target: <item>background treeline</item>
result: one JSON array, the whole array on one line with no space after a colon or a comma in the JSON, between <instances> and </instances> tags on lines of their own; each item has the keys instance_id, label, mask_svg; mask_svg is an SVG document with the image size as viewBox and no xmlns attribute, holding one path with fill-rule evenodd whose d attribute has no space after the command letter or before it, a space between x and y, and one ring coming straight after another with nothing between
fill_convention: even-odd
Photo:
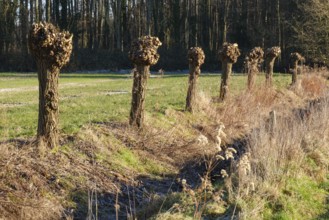
<instances>
[{"instance_id":1,"label":"background treeline","mask_svg":"<svg viewBox=\"0 0 329 220\"><path fill-rule=\"evenodd\" d=\"M161 58L159 62L153 69L175 70L180 69L187 69L187 49L192 46L201 46L205 51L206 61L202 69L211 70L219 70L218 51L224 41L237 42L242 51L237 68L241 71L243 64L243 58L250 49L256 46L265 48L277 45L281 47L283 52L276 65L277 70L286 71L289 67L289 54L294 51L300 52L312 63L325 63L328 56L329 44L329 1L325 0L0 0L0 71L35 71L33 59L28 54L27 39L28 31L32 23L38 21L49 21L74 34L74 49L71 61L66 70L118 69L131 68L131 63L127 55L132 40L142 35L151 34L159 37L163 44L159 51Z\"/></svg>"}]
</instances>

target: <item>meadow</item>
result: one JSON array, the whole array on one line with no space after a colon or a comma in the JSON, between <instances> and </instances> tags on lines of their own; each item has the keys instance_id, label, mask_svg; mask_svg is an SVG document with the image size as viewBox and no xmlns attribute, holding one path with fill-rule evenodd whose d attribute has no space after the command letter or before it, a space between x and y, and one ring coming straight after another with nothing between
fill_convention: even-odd
<instances>
[{"instance_id":1,"label":"meadow","mask_svg":"<svg viewBox=\"0 0 329 220\"><path fill-rule=\"evenodd\" d=\"M68 73L60 75L60 124L61 132L65 134L72 134L78 132L80 128L84 125L92 123L99 123L113 121L123 122L128 120L131 98L132 77L127 74L76 74ZM37 75L32 73L26 74L2 73L0 76L0 105L1 119L0 128L1 140L13 138L24 138L33 137L36 133L38 106L38 82ZM167 108L173 108L177 110L184 110L186 94L188 84L187 75L181 74L171 74L161 78L158 77L149 79L146 105L146 111L150 114L159 114L164 113ZM220 76L213 74L202 74L199 84L199 89L204 92L209 96L215 97L219 92ZM245 90L246 86L246 76L239 74L232 76L232 94L237 94ZM283 87L288 86L290 78L288 75L276 75L274 78L276 86ZM260 84L264 76L260 76L258 79Z\"/></svg>"},{"instance_id":2,"label":"meadow","mask_svg":"<svg viewBox=\"0 0 329 220\"><path fill-rule=\"evenodd\" d=\"M306 74L301 77L300 88L290 88L291 74L274 74L274 87L268 90L264 86L265 75L258 74L256 87L252 92L246 89L247 75L235 74L231 77L230 95L225 102L218 102L220 75L202 73L198 83L198 110L193 114L184 111L188 78L187 74L167 74L163 77L156 75L148 79L146 98L146 121L144 129L140 131L128 125L131 97L132 77L128 74L117 74L65 73L60 75L59 83L60 105L60 146L56 147L41 157L35 153L35 141L38 112L38 80L36 74L0 73L0 168L0 216L9 219L153 219L161 220L182 219L327 219L329 190L328 171L328 142L329 102L327 96L328 81L319 74ZM215 147L219 129L225 125L221 138L221 152ZM273 110L276 115L276 127L270 127Z\"/></svg>"}]
</instances>

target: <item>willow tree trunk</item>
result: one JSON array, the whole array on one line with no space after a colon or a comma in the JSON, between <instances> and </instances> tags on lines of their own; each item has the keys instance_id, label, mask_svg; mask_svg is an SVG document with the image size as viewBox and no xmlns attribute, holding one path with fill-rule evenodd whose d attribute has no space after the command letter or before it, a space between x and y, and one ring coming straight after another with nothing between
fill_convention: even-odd
<instances>
[{"instance_id":1,"label":"willow tree trunk","mask_svg":"<svg viewBox=\"0 0 329 220\"><path fill-rule=\"evenodd\" d=\"M39 91L39 107L38 124L37 137L40 154L46 148L55 148L58 144L58 80L59 72L62 67L69 62L70 57L72 50L72 35L68 32L62 32L50 23L44 22L32 24L29 34L29 47L31 54L35 57L38 69Z\"/></svg>"},{"instance_id":2,"label":"willow tree trunk","mask_svg":"<svg viewBox=\"0 0 329 220\"><path fill-rule=\"evenodd\" d=\"M292 66L292 72L293 70L292 75L292 85L295 85L297 83L297 79L298 69L297 71L298 64L298 60L294 60L296 61L293 61Z\"/></svg>"},{"instance_id":3,"label":"willow tree trunk","mask_svg":"<svg viewBox=\"0 0 329 220\"><path fill-rule=\"evenodd\" d=\"M144 117L145 96L147 80L149 75L150 66L156 64L161 56L157 52L158 47L162 45L161 41L157 37L147 36L143 36L135 40L132 44L131 49L128 54L129 58L134 64L136 68L134 72L134 79L132 91L132 99L130 115L130 119L129 121L130 125L138 127L139 129L143 127Z\"/></svg>"},{"instance_id":4,"label":"willow tree trunk","mask_svg":"<svg viewBox=\"0 0 329 220\"><path fill-rule=\"evenodd\" d=\"M220 100L223 101L227 98L229 91L229 80L231 75L233 63L229 63L231 62L224 61L223 63L222 61L222 68L223 70L221 79L220 94Z\"/></svg>"},{"instance_id":5,"label":"willow tree trunk","mask_svg":"<svg viewBox=\"0 0 329 220\"><path fill-rule=\"evenodd\" d=\"M189 85L186 100L186 111L192 112L195 110L196 102L196 91L197 81L200 74L200 66L195 65L190 63L189 66L190 73L189 78Z\"/></svg>"},{"instance_id":6,"label":"willow tree trunk","mask_svg":"<svg viewBox=\"0 0 329 220\"><path fill-rule=\"evenodd\" d=\"M248 82L247 87L248 85L248 90L252 90L253 86L254 88L256 76L259 71L258 66L260 66L264 60L263 57L264 57L264 53L263 49L259 47L255 47L249 52L245 60L245 63L248 68L247 67L248 73Z\"/></svg>"},{"instance_id":7,"label":"willow tree trunk","mask_svg":"<svg viewBox=\"0 0 329 220\"><path fill-rule=\"evenodd\" d=\"M58 101L58 84L59 68L53 67L49 67L49 64L47 60L38 60L37 63L38 69L39 91L39 105L38 128L37 133L38 141L40 146L46 146L52 148L58 145L58 120L59 116Z\"/></svg>"},{"instance_id":8,"label":"willow tree trunk","mask_svg":"<svg viewBox=\"0 0 329 220\"><path fill-rule=\"evenodd\" d=\"M130 125L137 126L138 128L142 128L144 119L145 97L147 81L149 74L149 72L150 66L146 65L147 66L141 65L136 65L136 69L134 72L134 79L132 91L132 101L130 115L130 122L129 120Z\"/></svg>"},{"instance_id":9,"label":"willow tree trunk","mask_svg":"<svg viewBox=\"0 0 329 220\"><path fill-rule=\"evenodd\" d=\"M254 88L255 83L256 73L253 69L253 68L252 66L249 70L248 68L248 79L247 84L248 82L248 90L252 90L252 88Z\"/></svg>"},{"instance_id":10,"label":"willow tree trunk","mask_svg":"<svg viewBox=\"0 0 329 220\"><path fill-rule=\"evenodd\" d=\"M275 61L275 57L274 59L266 60L266 81L265 83L267 87L272 87L273 83L272 81L273 75L273 70Z\"/></svg>"}]
</instances>

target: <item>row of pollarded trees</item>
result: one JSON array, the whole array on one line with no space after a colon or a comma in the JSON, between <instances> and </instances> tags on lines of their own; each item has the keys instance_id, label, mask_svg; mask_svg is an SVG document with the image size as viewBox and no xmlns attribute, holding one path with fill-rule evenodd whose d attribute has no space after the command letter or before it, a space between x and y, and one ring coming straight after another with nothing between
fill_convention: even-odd
<instances>
[{"instance_id":1,"label":"row of pollarded trees","mask_svg":"<svg viewBox=\"0 0 329 220\"><path fill-rule=\"evenodd\" d=\"M72 35L66 31L62 32L53 25L49 23L42 22L33 25L29 33L29 48L36 61L38 69L39 89L39 109L37 138L39 149L42 150L46 147L52 148L58 145L58 118L59 114L58 107L58 78L60 70L69 60L72 50ZM156 50L161 46L161 42L157 37L147 36L143 36L133 42L131 49L129 53L129 57L135 66L132 94L132 98L129 124L138 128L142 128L144 119L145 94L147 83L150 72L150 66L156 64L160 57ZM196 90L197 80L201 72L200 67L204 63L205 57L203 50L198 47L192 47L188 52L188 56L190 72L189 79L189 85L186 100L186 111L194 112L196 101ZM240 54L237 44L225 43L220 52L220 59L222 63L223 69L222 79L220 91L220 99L224 100L228 93L230 74L231 76L232 66L237 60ZM258 65L262 62L264 53L261 48L255 48L248 54L251 70L248 79L248 84L251 88L254 82L254 77ZM274 47L267 51L266 56L267 69L266 78L267 85L272 85L273 66L275 58L280 54L280 48ZM296 53L293 57L297 67L297 63L300 58Z\"/></svg>"},{"instance_id":2,"label":"row of pollarded trees","mask_svg":"<svg viewBox=\"0 0 329 220\"><path fill-rule=\"evenodd\" d=\"M133 42L132 47L129 53L129 57L135 66L133 87L132 92L132 99L130 115L130 124L141 128L143 125L144 115L145 97L146 85L149 74L150 66L156 64L160 58L157 50L161 43L157 37L145 36ZM196 104L196 91L197 81L201 72L201 66L205 60L205 55L203 50L199 47L193 47L188 50L189 70L189 84L187 93L185 110L192 112L194 111ZM219 56L222 63L222 76L220 90L220 100L224 101L228 95L229 87L229 81L231 74L233 65L241 54L237 44L224 43L222 48L219 53ZM250 69L248 76L248 88L252 89L255 81L255 77L258 71L258 66L264 61L264 52L260 47L256 47L249 52L248 57ZM268 48L265 54L266 66L266 86L272 87L273 68L275 60L281 52L279 47ZM294 61L296 69L295 73L297 74L297 64L301 57L298 53L291 54L291 56Z\"/></svg>"},{"instance_id":3,"label":"row of pollarded trees","mask_svg":"<svg viewBox=\"0 0 329 220\"><path fill-rule=\"evenodd\" d=\"M255 81L256 76L259 71L259 68L265 58L266 64L266 80L265 82L267 87L272 87L273 69L276 58L280 55L281 51L280 47L273 47L267 49L265 55L263 49L259 47L255 47L247 54L246 60L248 67L248 89L250 90L254 87ZM237 62L237 60L241 53L240 52L237 44L224 43L219 53L219 56L222 63L222 73L220 89L220 95L219 97L221 101L225 100L228 94L229 88L229 80L232 72L232 68L233 64ZM190 71L189 82L189 86L186 101L186 110L192 112L195 107L196 87L197 80L201 72L199 67L204 63L205 57L204 53L202 49L198 47L192 47L188 52L189 67ZM298 62L306 60L298 53L293 53L289 56L292 62L292 85L295 85L297 82L297 70Z\"/></svg>"},{"instance_id":4,"label":"row of pollarded trees","mask_svg":"<svg viewBox=\"0 0 329 220\"><path fill-rule=\"evenodd\" d=\"M246 57L245 62L247 67L248 77L248 90L252 89L255 83L255 79L256 75L259 71L259 69L265 58L266 64L266 86L271 87L273 83L272 81L273 73L273 68L275 60L280 54L282 50L278 47L267 48L265 55L263 50L259 47L255 47L250 51ZM295 85L297 82L297 72L298 62L304 62L305 58L301 55L299 53L295 52L290 54L290 58L292 66L292 81L291 85Z\"/></svg>"}]
</instances>

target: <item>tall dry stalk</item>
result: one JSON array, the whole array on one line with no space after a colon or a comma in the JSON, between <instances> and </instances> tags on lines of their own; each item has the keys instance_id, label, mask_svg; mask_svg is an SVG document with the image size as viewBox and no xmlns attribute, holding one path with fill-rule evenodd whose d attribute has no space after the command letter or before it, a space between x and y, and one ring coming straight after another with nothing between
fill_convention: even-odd
<instances>
[{"instance_id":1,"label":"tall dry stalk","mask_svg":"<svg viewBox=\"0 0 329 220\"><path fill-rule=\"evenodd\" d=\"M202 49L203 48L197 47L191 47L188 52L189 70L189 85L186 100L186 108L185 106L186 111L192 112L195 110L196 104L196 93L197 81L199 76L201 72L200 68L202 64L203 64L205 59L205 55Z\"/></svg>"},{"instance_id":2,"label":"tall dry stalk","mask_svg":"<svg viewBox=\"0 0 329 220\"><path fill-rule=\"evenodd\" d=\"M136 69L134 72L134 79L132 91L132 98L130 115L130 119L129 123L133 126L137 126L138 128L142 128L144 119L145 96L147 81L150 73L149 72L150 66L156 64L160 57L157 51L158 47L162 45L161 41L157 37L147 36L143 36L134 41L131 48L129 52L129 56L130 60L134 63Z\"/></svg>"},{"instance_id":3,"label":"tall dry stalk","mask_svg":"<svg viewBox=\"0 0 329 220\"><path fill-rule=\"evenodd\" d=\"M280 55L281 51L280 47L272 47L267 49L265 54L266 68L266 86L268 87L272 87L273 82L272 81L273 75L273 71L274 65L276 58Z\"/></svg>"},{"instance_id":4,"label":"tall dry stalk","mask_svg":"<svg viewBox=\"0 0 329 220\"><path fill-rule=\"evenodd\" d=\"M235 44L228 43L224 43L219 53L220 60L222 63L222 74L220 90L220 100L223 101L227 98L229 91L229 82L232 71L232 67L234 63L236 63L239 56L240 56L240 52L238 46L238 44L234 43Z\"/></svg>"},{"instance_id":5,"label":"tall dry stalk","mask_svg":"<svg viewBox=\"0 0 329 220\"><path fill-rule=\"evenodd\" d=\"M39 147L44 146L52 148L58 145L58 119L59 115L58 102L58 78L60 70L63 66L69 62L70 57L72 50L72 36L68 31L60 32L60 30L50 23L41 22L33 25L29 33L29 48L36 61L38 69L39 89L39 111L37 135Z\"/></svg>"}]
</instances>

